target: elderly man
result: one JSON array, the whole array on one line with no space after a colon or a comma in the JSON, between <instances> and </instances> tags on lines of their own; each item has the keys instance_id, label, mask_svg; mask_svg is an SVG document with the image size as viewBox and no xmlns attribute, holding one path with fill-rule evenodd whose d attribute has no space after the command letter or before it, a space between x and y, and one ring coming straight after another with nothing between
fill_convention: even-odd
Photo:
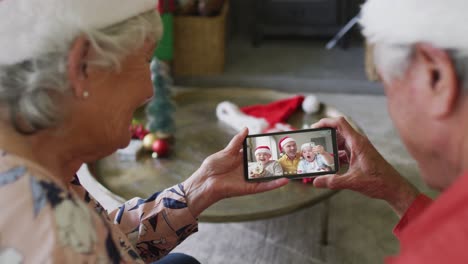
<instances>
[{"instance_id":1,"label":"elderly man","mask_svg":"<svg viewBox=\"0 0 468 264\"><path fill-rule=\"evenodd\" d=\"M468 232L466 228L468 224L468 128L468 99L466 89L468 42L466 35L466 15L468 11L468 0L370 0L363 6L362 19L363 32L369 42L375 45L374 55L377 69L385 87L390 115L404 143L417 162L424 180L429 186L443 193L434 201L420 193L383 159L367 139L358 133L343 119L323 119L312 127L334 126L341 135L339 142L350 158L350 168L345 174L321 176L315 179L314 186L336 189L350 189L371 197L385 200L401 218L394 231L401 244L401 251L399 255L388 259L386 263L468 263Z\"/></svg>"},{"instance_id":2,"label":"elderly man","mask_svg":"<svg viewBox=\"0 0 468 264\"><path fill-rule=\"evenodd\" d=\"M286 136L279 140L279 150L285 154L278 160L283 170L283 173L286 175L296 174L298 165L301 158L301 154L299 153L298 152L296 140L288 136Z\"/></svg>"}]
</instances>

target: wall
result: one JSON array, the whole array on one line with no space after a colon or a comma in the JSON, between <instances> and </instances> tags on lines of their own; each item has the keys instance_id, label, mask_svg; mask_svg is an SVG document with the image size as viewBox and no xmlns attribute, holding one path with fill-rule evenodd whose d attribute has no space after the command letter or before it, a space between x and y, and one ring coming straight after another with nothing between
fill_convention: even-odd
<instances>
[{"instance_id":1,"label":"wall","mask_svg":"<svg viewBox=\"0 0 468 264\"><path fill-rule=\"evenodd\" d=\"M237 35L250 36L253 22L254 14L253 10L254 0L230 0L230 19L229 32L233 35ZM365 0L349 0L352 11L351 14L357 14L360 6Z\"/></svg>"}]
</instances>

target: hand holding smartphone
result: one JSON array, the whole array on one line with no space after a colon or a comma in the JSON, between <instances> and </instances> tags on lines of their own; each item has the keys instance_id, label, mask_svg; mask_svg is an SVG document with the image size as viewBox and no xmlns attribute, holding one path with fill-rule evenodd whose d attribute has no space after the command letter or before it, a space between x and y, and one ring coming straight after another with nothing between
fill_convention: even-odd
<instances>
[{"instance_id":1,"label":"hand holding smartphone","mask_svg":"<svg viewBox=\"0 0 468 264\"><path fill-rule=\"evenodd\" d=\"M336 130L332 128L321 128L262 134L248 135L243 142L244 164L244 175L246 180L254 182L271 180L283 177L294 179L318 176L318 175L331 174L338 172L338 153L336 141Z\"/></svg>"}]
</instances>

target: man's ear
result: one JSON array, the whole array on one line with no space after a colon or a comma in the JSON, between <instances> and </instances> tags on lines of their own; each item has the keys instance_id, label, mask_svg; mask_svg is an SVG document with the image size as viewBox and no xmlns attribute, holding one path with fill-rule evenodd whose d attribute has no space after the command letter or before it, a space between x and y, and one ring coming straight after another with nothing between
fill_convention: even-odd
<instances>
[{"instance_id":1,"label":"man's ear","mask_svg":"<svg viewBox=\"0 0 468 264\"><path fill-rule=\"evenodd\" d=\"M455 110L457 103L457 99L460 92L460 87L454 63L447 52L441 49L436 48L426 43L421 43L416 45L415 50L416 55L420 62L424 63L423 71L425 71L426 78L424 78L426 86L431 88L424 91L426 96L428 113L437 118L443 118L447 116Z\"/></svg>"},{"instance_id":2,"label":"man's ear","mask_svg":"<svg viewBox=\"0 0 468 264\"><path fill-rule=\"evenodd\" d=\"M68 58L68 63L67 67L68 77L70 81L73 91L76 96L81 98L86 91L87 93L87 86L88 72L87 61L89 54L89 50L90 44L88 40L84 36L80 36L75 39L69 51Z\"/></svg>"}]
</instances>

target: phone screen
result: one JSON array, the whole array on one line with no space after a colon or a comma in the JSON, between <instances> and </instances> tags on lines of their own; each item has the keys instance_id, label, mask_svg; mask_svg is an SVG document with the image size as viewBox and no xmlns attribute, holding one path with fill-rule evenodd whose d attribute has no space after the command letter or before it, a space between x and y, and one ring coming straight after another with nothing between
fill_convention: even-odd
<instances>
[{"instance_id":1,"label":"phone screen","mask_svg":"<svg viewBox=\"0 0 468 264\"><path fill-rule=\"evenodd\" d=\"M336 130L332 128L321 128L262 134L248 135L244 141L243 147L244 163L244 173L246 181L262 181L285 177L293 179L299 178L310 177L327 174L334 174L339 170L338 165L338 153L336 141Z\"/></svg>"}]
</instances>

